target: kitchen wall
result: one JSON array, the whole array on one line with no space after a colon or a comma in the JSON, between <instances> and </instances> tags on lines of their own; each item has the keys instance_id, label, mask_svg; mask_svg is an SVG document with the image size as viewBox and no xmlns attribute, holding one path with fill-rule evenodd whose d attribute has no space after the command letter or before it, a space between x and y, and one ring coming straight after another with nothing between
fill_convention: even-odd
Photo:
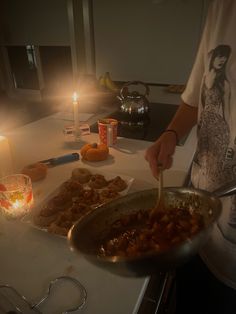
<instances>
[{"instance_id":1,"label":"kitchen wall","mask_svg":"<svg viewBox=\"0 0 236 314\"><path fill-rule=\"evenodd\" d=\"M69 30L67 8L67 0L42 0L38 1L26 0L3 0L2 3L4 14L3 19L6 32L5 32L3 40L5 45L25 45L32 44L30 45L55 46L63 46L70 45L69 34Z\"/></svg>"},{"instance_id":2,"label":"kitchen wall","mask_svg":"<svg viewBox=\"0 0 236 314\"><path fill-rule=\"evenodd\" d=\"M113 78L120 81L139 80L146 82L166 84L185 84L190 72L197 49L205 16L207 6L209 1L203 0L123 0L116 1L104 0L98 1L94 0L93 5L95 37L96 67L98 76L106 71L111 72Z\"/></svg>"},{"instance_id":3,"label":"kitchen wall","mask_svg":"<svg viewBox=\"0 0 236 314\"><path fill-rule=\"evenodd\" d=\"M1 0L2 22L6 31L0 38L0 45L24 45L29 44L37 46L71 46L73 73L81 71L83 64L87 62L84 71L91 69L90 75L94 71L93 60L95 54L96 72L97 78L106 71L110 72L113 79L119 81L140 80L146 82L160 84L185 84L193 63L202 29L207 6L210 0L121 0L117 1L103 0L42 0L38 1L26 0ZM68 9L70 2L77 10L84 11L78 14L77 24L72 25L74 19L69 19ZM93 7L93 22L90 18L90 14L84 15L90 3ZM155 87L151 86L151 101L156 101ZM89 24L94 26L94 43L91 38L93 32L90 32ZM174 103L178 102L178 98L171 97ZM1 89L4 85L3 79L0 79ZM84 26L81 18L83 14ZM77 35L73 33L77 30Z\"/></svg>"}]
</instances>

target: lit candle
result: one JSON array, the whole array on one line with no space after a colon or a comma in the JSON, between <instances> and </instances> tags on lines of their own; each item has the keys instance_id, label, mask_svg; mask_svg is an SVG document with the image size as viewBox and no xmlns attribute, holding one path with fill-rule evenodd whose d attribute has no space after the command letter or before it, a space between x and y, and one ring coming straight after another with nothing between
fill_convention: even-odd
<instances>
[{"instance_id":1,"label":"lit candle","mask_svg":"<svg viewBox=\"0 0 236 314\"><path fill-rule=\"evenodd\" d=\"M10 174L13 172L12 165L12 161L10 148L8 140L5 136L1 136L0 134L0 177L2 177Z\"/></svg>"},{"instance_id":2,"label":"lit candle","mask_svg":"<svg viewBox=\"0 0 236 314\"><path fill-rule=\"evenodd\" d=\"M80 123L79 119L78 104L79 106L78 99L78 94L75 92L74 92L72 97L74 110L74 125L75 131L74 129L75 135L75 139L79 139L80 137Z\"/></svg>"}]
</instances>

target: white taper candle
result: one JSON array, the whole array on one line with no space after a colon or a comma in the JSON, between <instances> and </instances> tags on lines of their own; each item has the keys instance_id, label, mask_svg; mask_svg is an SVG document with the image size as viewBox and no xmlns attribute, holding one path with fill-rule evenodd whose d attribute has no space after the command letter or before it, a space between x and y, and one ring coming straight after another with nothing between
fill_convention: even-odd
<instances>
[{"instance_id":1,"label":"white taper candle","mask_svg":"<svg viewBox=\"0 0 236 314\"><path fill-rule=\"evenodd\" d=\"M75 139L78 139L80 136L80 127L79 114L79 110L78 112L79 108L78 95L76 92L74 92L72 97L74 109L74 121L75 135Z\"/></svg>"},{"instance_id":2,"label":"white taper candle","mask_svg":"<svg viewBox=\"0 0 236 314\"><path fill-rule=\"evenodd\" d=\"M10 174L13 172L12 159L11 155L10 146L8 140L5 136L1 136L0 134L0 177L2 177Z\"/></svg>"}]
</instances>

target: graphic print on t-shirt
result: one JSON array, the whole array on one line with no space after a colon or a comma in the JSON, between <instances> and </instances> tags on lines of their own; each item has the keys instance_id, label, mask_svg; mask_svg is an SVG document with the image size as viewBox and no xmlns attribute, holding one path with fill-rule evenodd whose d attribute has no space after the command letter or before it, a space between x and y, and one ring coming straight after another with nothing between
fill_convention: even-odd
<instances>
[{"instance_id":1,"label":"graphic print on t-shirt","mask_svg":"<svg viewBox=\"0 0 236 314\"><path fill-rule=\"evenodd\" d=\"M209 53L209 65L203 77L200 98L198 131L198 141L197 150L193 161L192 174L193 183L195 187L212 191L221 186L232 178L229 178L225 171L228 162L227 157L227 153L229 153L230 137L230 127L229 123L230 111L230 83L227 78L226 69L228 60L231 54L231 50L230 46L224 45L219 45Z\"/></svg>"},{"instance_id":2,"label":"graphic print on t-shirt","mask_svg":"<svg viewBox=\"0 0 236 314\"><path fill-rule=\"evenodd\" d=\"M227 77L227 63L231 54L231 48L226 45L219 45L209 53L209 65L203 77L201 87L199 113L198 131L198 144L192 167L192 183L197 188L213 191L236 178L236 139L230 132L232 127L231 123L230 100L230 83ZM228 211L225 207L221 218L218 223L218 227L221 229L222 235L230 241L235 243L235 236L232 229L226 228L226 224L232 228L236 228L236 197L233 195L227 205Z\"/></svg>"}]
</instances>

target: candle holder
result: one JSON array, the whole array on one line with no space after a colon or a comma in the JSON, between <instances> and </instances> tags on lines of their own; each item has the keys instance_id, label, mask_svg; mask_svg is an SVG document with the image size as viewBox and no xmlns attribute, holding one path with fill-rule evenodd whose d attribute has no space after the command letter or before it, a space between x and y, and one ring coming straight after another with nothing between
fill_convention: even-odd
<instances>
[{"instance_id":1,"label":"candle holder","mask_svg":"<svg viewBox=\"0 0 236 314\"><path fill-rule=\"evenodd\" d=\"M30 177L22 174L16 174L12 175L6 176L0 179L0 208L3 214L6 218L13 219L18 219L24 217L28 213L31 208L33 204L33 198L32 185Z\"/></svg>"}]
</instances>

